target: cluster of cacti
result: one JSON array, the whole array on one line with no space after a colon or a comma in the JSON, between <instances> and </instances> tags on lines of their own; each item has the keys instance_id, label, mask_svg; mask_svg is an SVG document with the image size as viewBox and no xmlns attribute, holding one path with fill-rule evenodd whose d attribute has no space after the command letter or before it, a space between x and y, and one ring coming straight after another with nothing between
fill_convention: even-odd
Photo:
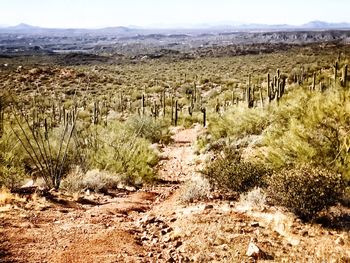
<instances>
[{"instance_id":1,"label":"cluster of cacti","mask_svg":"<svg viewBox=\"0 0 350 263\"><path fill-rule=\"evenodd\" d=\"M277 102L278 102L285 92L286 80L286 76L282 76L279 69L278 68L276 74L271 81L270 76L270 74L267 75L267 94L269 102L273 101L275 98Z\"/></svg>"}]
</instances>

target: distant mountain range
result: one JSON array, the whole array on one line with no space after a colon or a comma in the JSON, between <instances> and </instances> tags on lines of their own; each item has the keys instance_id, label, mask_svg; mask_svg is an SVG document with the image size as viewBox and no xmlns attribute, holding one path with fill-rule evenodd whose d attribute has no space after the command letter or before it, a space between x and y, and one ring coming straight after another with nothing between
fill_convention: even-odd
<instances>
[{"instance_id":1,"label":"distant mountain range","mask_svg":"<svg viewBox=\"0 0 350 263\"><path fill-rule=\"evenodd\" d=\"M343 30L350 29L350 23L330 23L322 21L313 21L299 26L284 24L277 25L259 24L240 24L230 25L229 23L226 25L213 25L209 24L183 27L181 28L150 28L131 26L133 27L127 27L121 26L96 29L70 28L47 28L29 25L24 23L14 26L0 26L0 33L15 34L44 35L80 35L84 34L101 35L111 35L126 36L142 34L159 33L192 33L236 31L238 32L247 31L259 31L300 30L336 30L334 29Z\"/></svg>"}]
</instances>

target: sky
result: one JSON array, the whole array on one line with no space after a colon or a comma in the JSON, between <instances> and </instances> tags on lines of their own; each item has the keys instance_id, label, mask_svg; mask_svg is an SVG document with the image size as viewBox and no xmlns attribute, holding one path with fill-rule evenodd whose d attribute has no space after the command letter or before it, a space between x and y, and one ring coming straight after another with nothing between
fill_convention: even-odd
<instances>
[{"instance_id":1,"label":"sky","mask_svg":"<svg viewBox=\"0 0 350 263\"><path fill-rule=\"evenodd\" d=\"M111 26L128 26L159 27L186 26L206 24L252 23L273 24L283 24L300 25L309 21L320 20L330 22L350 22L350 0L0 0L0 25L15 25L22 23L38 26L54 28L97 28Z\"/></svg>"}]
</instances>

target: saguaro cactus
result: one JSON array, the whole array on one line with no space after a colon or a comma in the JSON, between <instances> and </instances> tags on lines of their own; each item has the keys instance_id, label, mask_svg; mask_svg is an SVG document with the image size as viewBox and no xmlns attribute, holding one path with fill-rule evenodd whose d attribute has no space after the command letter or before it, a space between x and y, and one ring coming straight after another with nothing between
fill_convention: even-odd
<instances>
[{"instance_id":1,"label":"saguaro cactus","mask_svg":"<svg viewBox=\"0 0 350 263\"><path fill-rule=\"evenodd\" d=\"M268 72L267 77L267 94L269 102L273 101L272 100L272 95L271 97L272 92L270 82L271 82L270 78L270 74Z\"/></svg>"},{"instance_id":2,"label":"saguaro cactus","mask_svg":"<svg viewBox=\"0 0 350 263\"><path fill-rule=\"evenodd\" d=\"M338 62L336 61L334 65L334 84L335 86L337 82L337 78L338 66Z\"/></svg>"},{"instance_id":3,"label":"saguaro cactus","mask_svg":"<svg viewBox=\"0 0 350 263\"><path fill-rule=\"evenodd\" d=\"M166 113L166 95L165 88L162 93L162 105L163 113L163 117L165 117Z\"/></svg>"},{"instance_id":4,"label":"saguaro cactus","mask_svg":"<svg viewBox=\"0 0 350 263\"><path fill-rule=\"evenodd\" d=\"M174 98L172 95L171 100L171 123L173 123L174 119Z\"/></svg>"},{"instance_id":5,"label":"saguaro cactus","mask_svg":"<svg viewBox=\"0 0 350 263\"><path fill-rule=\"evenodd\" d=\"M0 138L2 137L4 130L4 107L5 109L2 97L0 97Z\"/></svg>"},{"instance_id":6,"label":"saguaro cactus","mask_svg":"<svg viewBox=\"0 0 350 263\"><path fill-rule=\"evenodd\" d=\"M348 78L347 74L348 70L348 65L345 65L343 69L342 78L342 85L343 87L347 87L347 76Z\"/></svg>"},{"instance_id":7,"label":"saguaro cactus","mask_svg":"<svg viewBox=\"0 0 350 263\"><path fill-rule=\"evenodd\" d=\"M203 114L203 127L206 127L206 109L207 108L203 107L202 106L201 111Z\"/></svg>"},{"instance_id":8,"label":"saguaro cactus","mask_svg":"<svg viewBox=\"0 0 350 263\"><path fill-rule=\"evenodd\" d=\"M178 102L176 99L175 104L175 112L174 125L177 126L178 120Z\"/></svg>"},{"instance_id":9,"label":"saguaro cactus","mask_svg":"<svg viewBox=\"0 0 350 263\"><path fill-rule=\"evenodd\" d=\"M142 116L146 115L145 114L145 106L146 108L145 101L145 96L146 95L142 94L141 101L141 106Z\"/></svg>"},{"instance_id":10,"label":"saguaro cactus","mask_svg":"<svg viewBox=\"0 0 350 263\"><path fill-rule=\"evenodd\" d=\"M217 98L215 106L215 112L218 113L220 112L220 103L219 98Z\"/></svg>"}]
</instances>

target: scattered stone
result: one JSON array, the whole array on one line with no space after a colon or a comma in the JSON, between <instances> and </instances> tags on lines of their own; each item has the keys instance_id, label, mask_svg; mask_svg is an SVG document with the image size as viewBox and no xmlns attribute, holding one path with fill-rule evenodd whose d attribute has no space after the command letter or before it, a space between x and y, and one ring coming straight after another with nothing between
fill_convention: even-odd
<instances>
[{"instance_id":1,"label":"scattered stone","mask_svg":"<svg viewBox=\"0 0 350 263\"><path fill-rule=\"evenodd\" d=\"M303 237L307 237L308 235L308 231L307 230L303 230L305 231L301 231L303 232L301 233Z\"/></svg>"},{"instance_id":2,"label":"scattered stone","mask_svg":"<svg viewBox=\"0 0 350 263\"><path fill-rule=\"evenodd\" d=\"M214 206L210 204L206 204L208 205L205 205L204 210L207 210L215 208L214 207Z\"/></svg>"},{"instance_id":3,"label":"scattered stone","mask_svg":"<svg viewBox=\"0 0 350 263\"><path fill-rule=\"evenodd\" d=\"M254 258L255 259L260 259L264 258L264 252L252 241L251 240L248 246L248 249L246 253L247 256L250 257Z\"/></svg>"},{"instance_id":4,"label":"scattered stone","mask_svg":"<svg viewBox=\"0 0 350 263\"><path fill-rule=\"evenodd\" d=\"M182 241L178 240L175 244L175 248L181 247L180 246L184 243Z\"/></svg>"},{"instance_id":5,"label":"scattered stone","mask_svg":"<svg viewBox=\"0 0 350 263\"><path fill-rule=\"evenodd\" d=\"M174 218L170 219L170 222L174 222L178 219L177 218Z\"/></svg>"},{"instance_id":6,"label":"scattered stone","mask_svg":"<svg viewBox=\"0 0 350 263\"><path fill-rule=\"evenodd\" d=\"M335 242L336 244L342 246L346 243L345 242L344 240L341 236L339 237L335 240Z\"/></svg>"},{"instance_id":7,"label":"scattered stone","mask_svg":"<svg viewBox=\"0 0 350 263\"><path fill-rule=\"evenodd\" d=\"M219 248L223 251L228 251L229 250L229 246L226 244L222 244Z\"/></svg>"},{"instance_id":8,"label":"scattered stone","mask_svg":"<svg viewBox=\"0 0 350 263\"><path fill-rule=\"evenodd\" d=\"M259 222L252 222L251 225L253 227L259 227Z\"/></svg>"},{"instance_id":9,"label":"scattered stone","mask_svg":"<svg viewBox=\"0 0 350 263\"><path fill-rule=\"evenodd\" d=\"M166 237L165 237L163 241L166 243L170 242L171 240L172 239L168 236Z\"/></svg>"},{"instance_id":10,"label":"scattered stone","mask_svg":"<svg viewBox=\"0 0 350 263\"><path fill-rule=\"evenodd\" d=\"M141 237L141 241L146 241L150 239L145 235L144 235Z\"/></svg>"}]
</instances>

